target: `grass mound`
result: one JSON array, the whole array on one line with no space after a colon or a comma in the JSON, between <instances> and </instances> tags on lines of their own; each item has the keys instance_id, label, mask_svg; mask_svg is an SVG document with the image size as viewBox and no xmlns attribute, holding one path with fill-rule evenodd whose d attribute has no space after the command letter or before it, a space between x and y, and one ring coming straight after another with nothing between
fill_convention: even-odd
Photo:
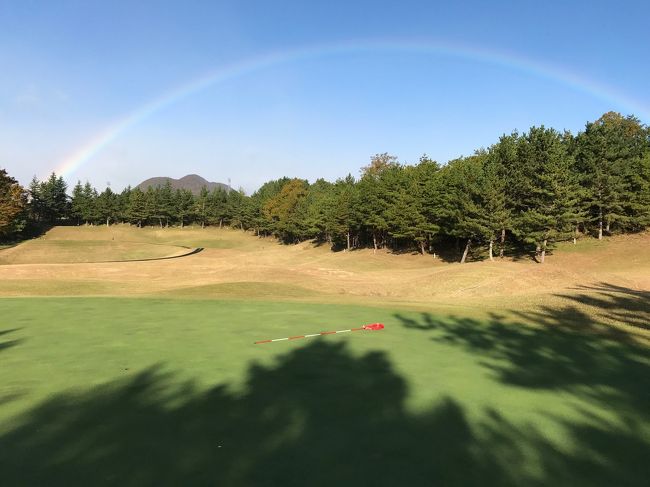
<instances>
[{"instance_id":1,"label":"grass mound","mask_svg":"<svg viewBox=\"0 0 650 487\"><path fill-rule=\"evenodd\" d=\"M69 240L35 239L11 248L0 251L0 265L15 264L48 264L71 263L90 263L139 260L161 258L187 253L188 250L177 246L135 242L122 242L95 240Z\"/></svg>"}]
</instances>

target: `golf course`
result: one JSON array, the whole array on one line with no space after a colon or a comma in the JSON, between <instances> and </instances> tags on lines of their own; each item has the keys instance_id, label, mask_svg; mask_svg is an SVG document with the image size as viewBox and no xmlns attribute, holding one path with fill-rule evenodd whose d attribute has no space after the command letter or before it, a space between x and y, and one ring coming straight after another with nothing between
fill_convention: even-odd
<instances>
[{"instance_id":1,"label":"golf course","mask_svg":"<svg viewBox=\"0 0 650 487\"><path fill-rule=\"evenodd\" d=\"M368 249L336 252L310 241L290 246L240 230L196 227L56 226L42 236L0 250L0 485L324 485L647 486L650 451L650 233L642 233L562 243L543 266L528 258L479 259L463 265L423 255ZM382 322L386 328L259 344L255 341L355 328Z\"/></svg>"}]
</instances>

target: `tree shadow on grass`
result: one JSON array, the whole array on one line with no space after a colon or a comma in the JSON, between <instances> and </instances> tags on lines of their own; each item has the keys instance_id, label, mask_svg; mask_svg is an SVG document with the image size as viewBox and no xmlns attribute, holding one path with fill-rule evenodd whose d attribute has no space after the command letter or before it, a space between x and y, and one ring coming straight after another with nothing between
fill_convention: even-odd
<instances>
[{"instance_id":1,"label":"tree shadow on grass","mask_svg":"<svg viewBox=\"0 0 650 487\"><path fill-rule=\"evenodd\" d=\"M595 312L601 318L627 326L650 330L650 291L637 290L602 282L596 285L588 286L581 286L575 289L582 292L578 294L564 294L559 296L588 307Z\"/></svg>"},{"instance_id":2,"label":"tree shadow on grass","mask_svg":"<svg viewBox=\"0 0 650 487\"><path fill-rule=\"evenodd\" d=\"M21 343L24 339L13 339L15 340L0 341L0 352L6 350L15 346ZM0 330L0 337L7 334L12 333L19 330L19 328Z\"/></svg>"},{"instance_id":3,"label":"tree shadow on grass","mask_svg":"<svg viewBox=\"0 0 650 487\"><path fill-rule=\"evenodd\" d=\"M647 460L650 456L650 439L647 434L650 421L650 348L633 339L629 333L597 323L591 315L573 306L559 309L547 307L535 312L518 312L514 321L493 313L486 321L454 316L439 318L423 312L418 319L396 315L406 328L427 332L431 340L460 348L478 357L482 365L491 371L494 379L511 386L533 390L555 391L567 400L571 397L580 398L601 409L615 411L620 426L600 424L591 412L581 411L581 417L596 420L596 424L575 424L559 417L553 419L569 432L581 455L570 460L571 468L567 470L567 460L553 445L538 441L536 448L549 478L563 485L574 485L571 474L583 480L590 478L594 485L604 484L607 476L612 485L636 485L648 480ZM495 436L525 445L530 435L509 425L501 419L495 418L491 427ZM614 301L608 301L607 311L625 313L625 306L644 298L644 294L618 288ZM602 305L598 297L591 305ZM609 294L611 286L602 286Z\"/></svg>"},{"instance_id":4,"label":"tree shadow on grass","mask_svg":"<svg viewBox=\"0 0 650 487\"><path fill-rule=\"evenodd\" d=\"M451 316L442 319L423 312L419 320L396 315L406 328L435 332L431 336L432 340L459 347L483 359L483 365L492 371L498 380L509 385L535 389L564 390L613 407L619 406L627 410L644 413L650 420L650 348L633 340L627 332L595 322L592 316L573 306L560 309L545 307L535 312L512 312L518 321L508 320L494 313L486 321Z\"/></svg>"},{"instance_id":5,"label":"tree shadow on grass","mask_svg":"<svg viewBox=\"0 0 650 487\"><path fill-rule=\"evenodd\" d=\"M221 383L205 391L192 382L180 383L160 365L99 388L53 397L20 417L0 437L0 472L6 485L221 485L234 486L265 485L370 485L482 485L514 486L519 485L643 485L647 444L625 429L596 420L586 426L565 425L576 446L570 451L560 451L533 426L515 426L494 410L486 410L482 422L470 423L462 405L452 397L443 397L426 412L412 413L405 406L409 387L381 351L358 356L351 353L344 343L317 341L283 355L271 366L252 365L242 391ZM530 469L522 451L528 449L537 452L538 469Z\"/></svg>"}]
</instances>

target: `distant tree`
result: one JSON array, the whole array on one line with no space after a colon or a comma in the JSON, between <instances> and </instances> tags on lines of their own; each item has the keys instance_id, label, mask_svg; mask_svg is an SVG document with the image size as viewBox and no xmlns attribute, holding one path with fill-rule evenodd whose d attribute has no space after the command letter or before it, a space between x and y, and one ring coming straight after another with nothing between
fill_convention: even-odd
<instances>
[{"instance_id":1,"label":"distant tree","mask_svg":"<svg viewBox=\"0 0 650 487\"><path fill-rule=\"evenodd\" d=\"M326 241L332 244L332 240L331 229L328 225L327 216L333 203L333 185L323 179L318 179L315 183L309 186L307 195L302 202L305 208L301 211L303 220L302 227L305 237L315 238L320 241Z\"/></svg>"},{"instance_id":2,"label":"distant tree","mask_svg":"<svg viewBox=\"0 0 650 487\"><path fill-rule=\"evenodd\" d=\"M327 224L332 233L332 239L334 244L344 242L345 249L349 251L353 248L354 233L358 231L360 227L359 196L358 188L353 177L349 174L346 178L337 180L334 186L333 203L327 216Z\"/></svg>"},{"instance_id":3,"label":"distant tree","mask_svg":"<svg viewBox=\"0 0 650 487\"><path fill-rule=\"evenodd\" d=\"M102 217L98 214L97 201L99 195L96 189L88 182L85 182L83 189L83 198L82 217L86 223L101 221Z\"/></svg>"},{"instance_id":4,"label":"distant tree","mask_svg":"<svg viewBox=\"0 0 650 487\"><path fill-rule=\"evenodd\" d=\"M162 228L162 221L165 220L165 227L169 227L169 220L174 216L174 195L171 183L168 179L162 187L157 188L156 195L156 216L159 220Z\"/></svg>"},{"instance_id":5,"label":"distant tree","mask_svg":"<svg viewBox=\"0 0 650 487\"><path fill-rule=\"evenodd\" d=\"M127 215L128 206L129 206L130 195L133 190L130 186L126 186L117 196L117 205L116 203L117 211L117 221L123 223L128 220Z\"/></svg>"},{"instance_id":6,"label":"distant tree","mask_svg":"<svg viewBox=\"0 0 650 487\"><path fill-rule=\"evenodd\" d=\"M387 212L390 202L390 189L389 184L385 175L385 170L390 166L384 166L380 170L377 166L371 171L366 171L357 184L359 218L364 229L369 233L372 238L373 248L374 253L383 245L389 226L387 219Z\"/></svg>"},{"instance_id":7,"label":"distant tree","mask_svg":"<svg viewBox=\"0 0 650 487\"><path fill-rule=\"evenodd\" d=\"M238 191L230 190L226 192L225 205L225 217L231 227L238 227L242 230L244 230L245 210L246 202L247 198L242 187Z\"/></svg>"},{"instance_id":8,"label":"distant tree","mask_svg":"<svg viewBox=\"0 0 650 487\"><path fill-rule=\"evenodd\" d=\"M220 229L223 227L224 221L228 222L228 192L224 191L222 188L218 187L211 192L208 199L208 221L212 224L218 223Z\"/></svg>"},{"instance_id":9,"label":"distant tree","mask_svg":"<svg viewBox=\"0 0 650 487\"><path fill-rule=\"evenodd\" d=\"M174 195L174 215L180 223L181 228L183 228L187 219L191 219L195 205L194 195L190 190L184 189L177 189Z\"/></svg>"},{"instance_id":10,"label":"distant tree","mask_svg":"<svg viewBox=\"0 0 650 487\"><path fill-rule=\"evenodd\" d=\"M107 187L96 199L97 216L109 226L111 221L116 221L119 214L119 205L118 196L112 191L110 187Z\"/></svg>"},{"instance_id":11,"label":"distant tree","mask_svg":"<svg viewBox=\"0 0 650 487\"><path fill-rule=\"evenodd\" d=\"M79 180L73 189L70 207L71 209L71 216L76 219L78 226L82 221L86 224L93 222L98 219L96 205L98 196L96 191L87 181L83 187Z\"/></svg>"},{"instance_id":12,"label":"distant tree","mask_svg":"<svg viewBox=\"0 0 650 487\"><path fill-rule=\"evenodd\" d=\"M290 180L289 178L285 177L279 179L270 181L263 184L251 197L251 214L253 215L251 227L255 229L257 235L265 236L273 233L273 223L265 214L263 210L268 200L277 195Z\"/></svg>"},{"instance_id":13,"label":"distant tree","mask_svg":"<svg viewBox=\"0 0 650 487\"><path fill-rule=\"evenodd\" d=\"M144 210L143 212L146 217L146 221L152 220L157 221L161 229L163 227L162 220L159 210L159 189L154 189L153 187L149 186L144 194Z\"/></svg>"},{"instance_id":14,"label":"distant tree","mask_svg":"<svg viewBox=\"0 0 650 487\"><path fill-rule=\"evenodd\" d=\"M375 154L375 155L371 157L370 164L362 168L361 172L362 176L375 176L379 174L385 170L395 166L399 165L398 158L395 156L386 153Z\"/></svg>"},{"instance_id":15,"label":"distant tree","mask_svg":"<svg viewBox=\"0 0 650 487\"><path fill-rule=\"evenodd\" d=\"M268 200L267 200L263 209L264 214L273 224L273 231L279 238L286 242L294 242L300 239L301 234L299 220L297 213L301 200L307 196L308 185L307 181L295 178L287 182L277 194Z\"/></svg>"},{"instance_id":16,"label":"distant tree","mask_svg":"<svg viewBox=\"0 0 650 487\"><path fill-rule=\"evenodd\" d=\"M5 169L0 169L0 238L21 230L25 223L24 216L24 212L27 205L27 193L18 183L15 179L9 176Z\"/></svg>"},{"instance_id":17,"label":"distant tree","mask_svg":"<svg viewBox=\"0 0 650 487\"><path fill-rule=\"evenodd\" d=\"M69 204L67 193L67 185L61 176L57 177L53 172L46 181L40 182L35 176L29 186L30 200L30 210L35 221L47 223L54 223L68 216Z\"/></svg>"},{"instance_id":18,"label":"distant tree","mask_svg":"<svg viewBox=\"0 0 650 487\"><path fill-rule=\"evenodd\" d=\"M83 187L79 180L74 187L72 192L71 203L71 216L77 220L77 225L80 225L81 221L83 217Z\"/></svg>"},{"instance_id":19,"label":"distant tree","mask_svg":"<svg viewBox=\"0 0 650 487\"><path fill-rule=\"evenodd\" d=\"M137 186L136 188L132 190L128 196L128 200L125 214L127 221L140 227L152 216L148 213L149 207L147 200L151 197L146 194L141 191Z\"/></svg>"},{"instance_id":20,"label":"distant tree","mask_svg":"<svg viewBox=\"0 0 650 487\"><path fill-rule=\"evenodd\" d=\"M200 191L199 195L195 198L194 209L194 214L201 225L201 228L204 228L208 218L209 208L208 210L209 196L209 192L206 186L203 186Z\"/></svg>"}]
</instances>

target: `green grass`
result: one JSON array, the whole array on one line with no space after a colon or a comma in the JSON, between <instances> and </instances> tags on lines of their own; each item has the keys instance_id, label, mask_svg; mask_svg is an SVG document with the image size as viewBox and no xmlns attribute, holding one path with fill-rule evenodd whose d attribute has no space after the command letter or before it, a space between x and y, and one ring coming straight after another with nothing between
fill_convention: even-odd
<instances>
[{"instance_id":1,"label":"green grass","mask_svg":"<svg viewBox=\"0 0 650 487\"><path fill-rule=\"evenodd\" d=\"M250 299L254 296L258 299L305 298L318 296L322 296L322 294L300 286L283 283L259 282L227 282L229 283L211 284L170 290L159 294L164 295L171 295L184 298L197 297L201 298L210 297L243 298Z\"/></svg>"},{"instance_id":2,"label":"green grass","mask_svg":"<svg viewBox=\"0 0 650 487\"><path fill-rule=\"evenodd\" d=\"M0 301L0 483L8 485L392 485L645 485L650 447L650 356L647 348L633 342L592 333L590 317L568 309L521 316L517 323L495 315L484 320L364 307L235 300L80 298L7 298ZM380 320L387 329L253 346L255 340L347 328Z\"/></svg>"}]
</instances>

